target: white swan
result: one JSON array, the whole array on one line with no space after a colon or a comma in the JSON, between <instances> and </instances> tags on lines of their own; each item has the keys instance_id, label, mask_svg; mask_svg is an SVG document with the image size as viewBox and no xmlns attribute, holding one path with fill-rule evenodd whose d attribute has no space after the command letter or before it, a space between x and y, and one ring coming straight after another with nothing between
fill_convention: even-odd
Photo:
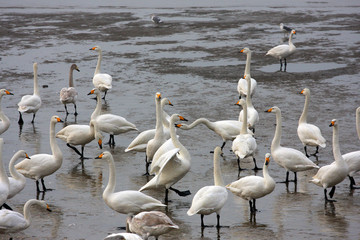
<instances>
[{"instance_id":1,"label":"white swan","mask_svg":"<svg viewBox=\"0 0 360 240\"><path fill-rule=\"evenodd\" d=\"M38 180L41 180L42 186L44 192L50 190L45 187L44 180L43 178L52 174L58 170L61 167L63 159L63 155L56 141L55 134L55 124L63 121L57 116L52 116L50 120L50 128L49 132L50 140L50 145L52 154L37 154L30 156L30 159L25 159L15 165L16 170L22 174L26 177L35 180L36 182L37 191L40 192Z\"/></svg>"},{"instance_id":2,"label":"white swan","mask_svg":"<svg viewBox=\"0 0 360 240\"><path fill-rule=\"evenodd\" d=\"M108 89L109 91L112 87L112 78L110 75L105 73L101 73L101 67L102 55L102 51L100 47L98 46L96 46L94 47L89 50L94 50L98 52L98 59L95 71L93 78L93 83L94 87L99 89L100 91L105 92L103 99L105 100L105 99Z\"/></svg>"},{"instance_id":3,"label":"white swan","mask_svg":"<svg viewBox=\"0 0 360 240\"><path fill-rule=\"evenodd\" d=\"M136 234L132 233L115 233L111 234L104 238L104 240L143 240L143 238Z\"/></svg>"},{"instance_id":4,"label":"white swan","mask_svg":"<svg viewBox=\"0 0 360 240\"><path fill-rule=\"evenodd\" d=\"M10 121L8 117L3 113L1 106L2 97L5 95L12 95L14 94L5 89L0 89L0 121L1 119L0 126L0 134L4 133L8 129L10 125Z\"/></svg>"},{"instance_id":5,"label":"white swan","mask_svg":"<svg viewBox=\"0 0 360 240\"><path fill-rule=\"evenodd\" d=\"M173 222L167 215L161 212L157 211L151 211L149 212L142 212L134 216L129 216L127 219L127 223L129 227L130 232L132 232L142 236L146 240L151 236L154 236L157 240L159 236L164 234L174 229L180 228L175 224Z\"/></svg>"},{"instance_id":6,"label":"white swan","mask_svg":"<svg viewBox=\"0 0 360 240\"><path fill-rule=\"evenodd\" d=\"M178 195L183 196L191 195L190 191L179 191L171 186L176 183L186 175L190 168L191 164L191 158L190 154L187 149L183 146L176 136L175 127L175 122L181 120L187 120L178 114L172 114L170 121L170 129L171 141L174 146L174 148L166 152L159 157L156 162L152 162L157 166L152 165L151 168L158 169L155 174L153 178L138 191L157 188L165 188L165 202L168 202L168 189L175 191ZM163 143L167 145L167 142ZM160 147L158 151L161 149Z\"/></svg>"},{"instance_id":7,"label":"white swan","mask_svg":"<svg viewBox=\"0 0 360 240\"><path fill-rule=\"evenodd\" d=\"M247 131L247 112L248 110L246 102L242 99L240 99L237 104L241 105L243 109L243 124L239 134L233 141L232 144L232 150L235 154L237 157L239 171L241 170L240 163L241 160L248 157L253 157L254 167L255 165L254 170L256 170L261 169L257 167L255 156L255 152L257 148L257 144L255 139L251 133L250 135Z\"/></svg>"},{"instance_id":8,"label":"white swan","mask_svg":"<svg viewBox=\"0 0 360 240\"><path fill-rule=\"evenodd\" d=\"M146 152L147 142L155 137L156 129L154 128L155 129L151 129L143 131L133 140L125 150L125 152L133 151L140 152ZM173 106L173 105L169 100L168 98L163 98L161 101L161 107L163 110L163 120L162 118L163 125L163 129L167 139L170 138L170 134L169 125L170 117L164 110L164 106L167 105Z\"/></svg>"},{"instance_id":9,"label":"white swan","mask_svg":"<svg viewBox=\"0 0 360 240\"><path fill-rule=\"evenodd\" d=\"M9 181L9 193L7 198L10 199L24 189L26 182L26 178L20 173L16 170L14 166L16 161L20 159L21 158L25 158L30 159L27 153L23 150L19 150L14 154L9 163L9 170L11 177L8 177Z\"/></svg>"},{"instance_id":10,"label":"white swan","mask_svg":"<svg viewBox=\"0 0 360 240\"><path fill-rule=\"evenodd\" d=\"M69 79L69 87L67 88L65 87L61 89L60 94L60 100L64 105L66 113L66 115L68 115L67 104L73 103L75 111L74 115L76 116L78 115L77 110L76 102L78 94L77 90L74 88L73 77L73 70L75 70L80 71L76 64L72 64L70 68Z\"/></svg>"},{"instance_id":11,"label":"white swan","mask_svg":"<svg viewBox=\"0 0 360 240\"><path fill-rule=\"evenodd\" d=\"M289 171L293 171L295 176L294 178L294 182L297 182L297 172L302 171L311 170L309 169L320 168L309 159L301 152L295 149L291 148L283 147L280 145L281 141L282 127L281 111L278 107L274 106L265 112L272 112L276 114L276 128L274 137L272 141L271 148L271 154L275 162L282 167L286 169L287 173L286 174L286 178L285 182L289 182Z\"/></svg>"},{"instance_id":12,"label":"white swan","mask_svg":"<svg viewBox=\"0 0 360 240\"><path fill-rule=\"evenodd\" d=\"M289 36L289 40L288 44L285 44L279 45L269 50L266 54L267 55L269 55L280 60L280 71L282 71L282 65L283 65L282 61L284 58L284 72L286 72L287 63L286 59L296 51L296 48L292 42L292 38L293 34L297 34L295 30L292 30Z\"/></svg>"},{"instance_id":13,"label":"white swan","mask_svg":"<svg viewBox=\"0 0 360 240\"><path fill-rule=\"evenodd\" d=\"M247 115L247 124L248 128L255 132L255 126L259 121L259 115L257 111L254 107L252 103L252 98L249 90L247 90L249 95L248 96L250 97L246 97ZM246 75L245 78L247 82L248 88L246 89L251 89L251 84L252 84L250 80L251 79L250 75ZM238 120L241 122L245 121L244 120L242 115L244 110L241 110L239 114L239 116Z\"/></svg>"},{"instance_id":14,"label":"white swan","mask_svg":"<svg viewBox=\"0 0 360 240\"><path fill-rule=\"evenodd\" d=\"M268 171L268 167L270 160L270 155L268 152L265 156L265 160L263 168L263 177L257 176L247 176L240 179L225 186L234 194L244 199L249 201L250 209L251 213L257 211L255 201L259 198L263 197L269 194L274 190L275 186L275 182L269 174Z\"/></svg>"},{"instance_id":15,"label":"white swan","mask_svg":"<svg viewBox=\"0 0 360 240\"><path fill-rule=\"evenodd\" d=\"M213 162L214 172L214 185L208 186L203 187L197 191L197 192L194 196L190 209L187 211L187 215L191 216L195 214L201 214L201 227L205 227L203 220L204 215L209 215L215 212L217 216L217 227L220 227L220 212L226 202L228 197L228 193L225 187L221 172L220 163L221 147L216 147L214 151L214 158Z\"/></svg>"},{"instance_id":16,"label":"white swan","mask_svg":"<svg viewBox=\"0 0 360 240\"><path fill-rule=\"evenodd\" d=\"M243 96L247 96L248 92L247 90L248 88L247 80L245 78L246 75L250 75L251 56L252 53L250 49L249 48L245 48L240 51L241 53L245 53L247 56L245 70L244 74L244 78L240 78L238 82L237 89L237 90L239 94L239 98L241 98ZM252 97L255 92L257 84L257 81L253 78L251 78L251 83L250 94Z\"/></svg>"},{"instance_id":17,"label":"white swan","mask_svg":"<svg viewBox=\"0 0 360 240\"><path fill-rule=\"evenodd\" d=\"M332 139L333 145L333 154L335 161L328 165L321 167L316 174L316 175L309 181L319 186L324 188L324 194L326 202L332 202L336 200L327 198L327 188L331 187L332 188L328 195L332 198L335 192L335 186L339 183L343 181L346 177L348 173L348 167L341 154L340 149L339 142L339 138L338 121L335 119L333 119L330 124L330 127L333 127L333 135Z\"/></svg>"},{"instance_id":18,"label":"white swan","mask_svg":"<svg viewBox=\"0 0 360 240\"><path fill-rule=\"evenodd\" d=\"M304 146L304 150L307 157L309 157L309 154L307 152L307 146L312 146L316 147L316 152L312 155L316 155L318 152L319 146L323 148L327 147L326 146L326 141L324 137L322 135L320 129L316 126L312 124L307 123L308 105L309 107L310 97L310 90L307 88L303 89L300 94L306 95L305 96L305 102L304 106L303 111L300 117L297 130L297 133L300 139Z\"/></svg>"},{"instance_id":19,"label":"white swan","mask_svg":"<svg viewBox=\"0 0 360 240\"><path fill-rule=\"evenodd\" d=\"M4 142L2 138L0 138L0 210L2 206L8 208L8 205L5 203L8 197L9 191L9 180L4 166L2 154L3 152L3 142Z\"/></svg>"},{"instance_id":20,"label":"white swan","mask_svg":"<svg viewBox=\"0 0 360 240\"><path fill-rule=\"evenodd\" d=\"M37 63L33 63L34 79L34 91L33 95L27 95L23 96L21 100L18 104L19 118L18 123L21 124L24 122L22 117L22 113L33 113L33 117L31 123L34 123L35 116L37 112L41 106L41 101L40 92L38 84L38 80L37 71L38 67Z\"/></svg>"},{"instance_id":21,"label":"white swan","mask_svg":"<svg viewBox=\"0 0 360 240\"><path fill-rule=\"evenodd\" d=\"M132 190L127 190L118 192L114 192L116 184L115 167L113 157L111 153L106 150L95 159L103 159L108 162L109 170L109 178L108 183L104 191L102 196L107 206L108 206L115 211L119 212L119 213L132 215L144 211L153 210L157 208L166 206L156 199L152 197L138 191Z\"/></svg>"},{"instance_id":22,"label":"white swan","mask_svg":"<svg viewBox=\"0 0 360 240\"><path fill-rule=\"evenodd\" d=\"M31 218L30 207L33 205L39 205L44 208L45 208L49 211L51 211L45 201L33 199L29 199L25 204L23 210L23 215L17 212L5 209L1 210L0 211L0 233L4 234L5 233L12 233L21 231L29 227L31 223Z\"/></svg>"},{"instance_id":23,"label":"white swan","mask_svg":"<svg viewBox=\"0 0 360 240\"><path fill-rule=\"evenodd\" d=\"M117 115L111 114L100 114L101 112L101 98L99 89L95 88L88 94L95 94L97 99L97 105L96 109L91 116L91 120L95 121L97 126L98 131L103 132L109 133L110 134L110 138L109 139L108 144L113 146L115 145L114 136L115 135L117 135L128 132L133 130L138 131L138 130L134 124L128 121L123 117ZM100 103L100 107L98 108L99 103Z\"/></svg>"},{"instance_id":24,"label":"white swan","mask_svg":"<svg viewBox=\"0 0 360 240\"><path fill-rule=\"evenodd\" d=\"M347 153L343 155L342 156L346 163L347 163L349 170L348 176L350 181L350 187L351 189L355 189L359 187L355 187L356 184L354 179L353 176L354 176L356 172L360 171L360 151L352 151L354 152ZM359 106L356 110L356 128L359 139L360 139L360 108Z\"/></svg>"}]
</instances>

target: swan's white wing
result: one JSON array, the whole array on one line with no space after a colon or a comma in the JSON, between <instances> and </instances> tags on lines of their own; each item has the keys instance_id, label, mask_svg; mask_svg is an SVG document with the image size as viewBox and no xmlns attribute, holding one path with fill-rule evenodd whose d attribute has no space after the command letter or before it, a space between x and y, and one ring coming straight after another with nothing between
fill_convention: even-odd
<instances>
[{"instance_id":1,"label":"swan's white wing","mask_svg":"<svg viewBox=\"0 0 360 240\"><path fill-rule=\"evenodd\" d=\"M39 96L35 95L24 95L21 100L18 104L18 111L23 112L31 112L36 111L40 108L41 104L41 99Z\"/></svg>"},{"instance_id":2,"label":"swan's white wing","mask_svg":"<svg viewBox=\"0 0 360 240\"><path fill-rule=\"evenodd\" d=\"M174 148L165 153L158 158L156 162L151 168L152 172L154 172L159 175L160 175L162 170L166 165L180 150L179 148ZM159 170L155 172L155 169L157 169Z\"/></svg>"},{"instance_id":3,"label":"swan's white wing","mask_svg":"<svg viewBox=\"0 0 360 240\"><path fill-rule=\"evenodd\" d=\"M94 86L100 90L100 91L104 91L108 90L112 88L112 78L109 74L103 73L97 73L99 74L95 74L93 78L93 82Z\"/></svg>"},{"instance_id":4,"label":"swan's white wing","mask_svg":"<svg viewBox=\"0 0 360 240\"><path fill-rule=\"evenodd\" d=\"M150 129L142 132L133 140L125 150L125 152L132 151L137 151L144 152L146 151L146 147L149 140L153 139L155 135L156 129Z\"/></svg>"},{"instance_id":5,"label":"swan's white wing","mask_svg":"<svg viewBox=\"0 0 360 240\"><path fill-rule=\"evenodd\" d=\"M10 228L11 229L20 229L25 228L26 224L26 222L23 215L17 212L5 209L1 210L0 211L0 233L8 231L11 232Z\"/></svg>"},{"instance_id":6,"label":"swan's white wing","mask_svg":"<svg viewBox=\"0 0 360 240\"><path fill-rule=\"evenodd\" d=\"M62 88L60 92L60 101L65 104L66 103L72 103L76 102L76 101L78 94L75 88L74 87L71 87L67 88Z\"/></svg>"}]
</instances>

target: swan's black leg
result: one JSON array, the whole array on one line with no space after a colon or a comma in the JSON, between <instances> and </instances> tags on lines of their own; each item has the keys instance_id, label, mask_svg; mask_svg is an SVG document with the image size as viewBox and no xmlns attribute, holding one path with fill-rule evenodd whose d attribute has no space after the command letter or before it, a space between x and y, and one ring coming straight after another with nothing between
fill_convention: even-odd
<instances>
[{"instance_id":1,"label":"swan's black leg","mask_svg":"<svg viewBox=\"0 0 360 240\"><path fill-rule=\"evenodd\" d=\"M334 185L329 193L329 195L332 199L333 198L335 191L336 187Z\"/></svg>"},{"instance_id":2,"label":"swan's black leg","mask_svg":"<svg viewBox=\"0 0 360 240\"><path fill-rule=\"evenodd\" d=\"M354 178L350 176L348 176L350 181L350 189L358 189L360 188L355 186L356 184Z\"/></svg>"},{"instance_id":3,"label":"swan's black leg","mask_svg":"<svg viewBox=\"0 0 360 240\"><path fill-rule=\"evenodd\" d=\"M220 228L220 216L221 215L217 214L217 223L216 227L219 228Z\"/></svg>"},{"instance_id":4,"label":"swan's black leg","mask_svg":"<svg viewBox=\"0 0 360 240\"><path fill-rule=\"evenodd\" d=\"M287 61L285 57L284 59L284 72L286 72L287 65Z\"/></svg>"},{"instance_id":5,"label":"swan's black leg","mask_svg":"<svg viewBox=\"0 0 360 240\"><path fill-rule=\"evenodd\" d=\"M79 155L80 155L81 159L83 157L82 153L79 152L76 148L77 147L71 146L71 145L67 143L67 146L71 148Z\"/></svg>"},{"instance_id":6,"label":"swan's black leg","mask_svg":"<svg viewBox=\"0 0 360 240\"><path fill-rule=\"evenodd\" d=\"M43 179L42 177L41 181L43 189L43 192L50 191L54 190L53 189L49 189L45 187L45 184Z\"/></svg>"},{"instance_id":7,"label":"swan's black leg","mask_svg":"<svg viewBox=\"0 0 360 240\"><path fill-rule=\"evenodd\" d=\"M263 168L259 168L257 165L255 157L253 157L253 161L255 166L253 170L260 170Z\"/></svg>"},{"instance_id":8,"label":"swan's black leg","mask_svg":"<svg viewBox=\"0 0 360 240\"><path fill-rule=\"evenodd\" d=\"M170 187L169 189L173 191L178 194L178 195L183 197L191 194L192 193L188 190L184 191L181 191L177 189Z\"/></svg>"},{"instance_id":9,"label":"swan's black leg","mask_svg":"<svg viewBox=\"0 0 360 240\"><path fill-rule=\"evenodd\" d=\"M283 67L282 59L280 59L280 71L282 71L282 65Z\"/></svg>"},{"instance_id":10,"label":"swan's black leg","mask_svg":"<svg viewBox=\"0 0 360 240\"><path fill-rule=\"evenodd\" d=\"M107 91L106 89L103 99L105 100L107 92Z\"/></svg>"},{"instance_id":11,"label":"swan's black leg","mask_svg":"<svg viewBox=\"0 0 360 240\"><path fill-rule=\"evenodd\" d=\"M304 146L304 149L306 157L310 157L309 156L307 152L307 148L308 147Z\"/></svg>"},{"instance_id":12,"label":"swan's black leg","mask_svg":"<svg viewBox=\"0 0 360 240\"><path fill-rule=\"evenodd\" d=\"M22 125L24 122L22 117L22 113L20 111L19 113L19 117L18 124Z\"/></svg>"},{"instance_id":13,"label":"swan's black leg","mask_svg":"<svg viewBox=\"0 0 360 240\"><path fill-rule=\"evenodd\" d=\"M77 108L76 104L74 102L74 107L75 111L74 115L77 116L78 115Z\"/></svg>"},{"instance_id":14,"label":"swan's black leg","mask_svg":"<svg viewBox=\"0 0 360 240\"><path fill-rule=\"evenodd\" d=\"M204 216L205 215L201 214L201 227L204 228L205 227L204 220L203 221Z\"/></svg>"},{"instance_id":15,"label":"swan's black leg","mask_svg":"<svg viewBox=\"0 0 360 240\"><path fill-rule=\"evenodd\" d=\"M67 109L67 105L65 104L64 104L66 115L68 115L69 114Z\"/></svg>"},{"instance_id":16,"label":"swan's black leg","mask_svg":"<svg viewBox=\"0 0 360 240\"><path fill-rule=\"evenodd\" d=\"M297 183L297 172L294 172L294 182Z\"/></svg>"},{"instance_id":17,"label":"swan's black leg","mask_svg":"<svg viewBox=\"0 0 360 240\"><path fill-rule=\"evenodd\" d=\"M35 117L35 115L37 114L33 113L33 117L31 123L34 123Z\"/></svg>"}]
</instances>

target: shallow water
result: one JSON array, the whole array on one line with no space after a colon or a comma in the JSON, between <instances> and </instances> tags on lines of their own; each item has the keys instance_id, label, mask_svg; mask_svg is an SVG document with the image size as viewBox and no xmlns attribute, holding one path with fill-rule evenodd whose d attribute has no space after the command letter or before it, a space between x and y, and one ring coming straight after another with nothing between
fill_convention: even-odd
<instances>
[{"instance_id":1,"label":"shallow water","mask_svg":"<svg viewBox=\"0 0 360 240\"><path fill-rule=\"evenodd\" d=\"M307 86L312 92L308 121L319 126L327 142L327 147L321 150L318 159L312 158L320 166L333 162L330 121L336 117L340 122L340 143L342 153L358 150L360 144L355 127L355 110L358 106L359 56L359 4L356 0L340 4L336 1L295 3L279 1L253 1L246 6L235 1L215 2L207 0L197 1L168 2L158 0L141 4L130 1L103 1L99 4L86 1L64 1L60 3L11 1L3 4L0 10L2 53L0 62L2 87L11 91L16 95L3 97L2 109L12 122L9 130L2 135L5 143L3 155L6 167L13 153L22 148L30 154L50 153L48 129L50 117L55 114L65 118L64 106L58 101L60 89L67 85L70 65L76 62L81 72L74 72L75 85L79 93L77 119L70 113L65 124L87 124L96 102L86 95L93 87L91 80L98 56L87 49L97 45L103 49L102 70L113 76L113 87L103 105L103 111L120 115L133 122L140 131L155 127L155 112L154 95L158 90L173 103L174 107L165 107L169 114L180 113L191 122L200 117L205 117L213 121L238 118L239 108L233 105L237 100L237 81L243 74L246 55L238 53L241 48L248 47L253 50L252 63L252 75L259 83L252 101L261 116L256 128L257 152L256 157L258 165L262 165L265 153L269 152L275 128L275 115L263 111L275 105L281 108L283 115L283 145L304 150L296 134L297 122L303 108L304 96L297 94ZM307 182L317 171L298 173L298 184L277 184L273 193L257 201L256 219L251 219L247 202L231 195L221 213L221 223L227 228L205 228L202 235L199 216L188 217L186 213L197 190L213 183L211 150L221 143L221 138L202 125L189 131L178 130L179 138L192 155L191 171L173 187L190 190L192 195L184 198L171 193L167 213L180 228L159 238L161 239L359 239L360 201L359 190L350 191L348 178L337 186L335 197L338 201L333 204L324 204L323 189ZM101 152L94 141L85 147L86 159L82 168L78 157L63 141L57 140L64 155L63 166L54 174L45 178L46 185L56 190L37 197L34 181L28 180L24 190L7 203L19 212L29 198L45 198L54 212L48 213L36 208L32 211L33 223L27 230L11 235L14 239L102 239L109 233L122 231L116 228L125 225L125 216L113 211L103 203L102 192L108 181L108 163L95 159ZM137 135L135 131L115 137L116 147L111 150L106 144L103 150L110 150L114 156L117 172L117 190L138 189L149 180L144 176L144 153L125 153L124 150ZM32 93L33 86L32 63L38 62L39 84L49 86L41 89L43 104L32 126L30 114L24 116L25 123L21 130L17 123L17 103L23 95ZM272 47L286 41L278 26L280 22L296 28L297 33L293 41L298 51L288 59L288 72L279 72L278 61L264 54ZM229 141L224 148L223 174L226 184L238 179L237 163ZM269 171L276 182L284 180L286 171L271 160ZM151 13L158 13L166 23L155 27L150 21ZM145 191L150 195L161 200L165 197L163 191ZM216 225L215 215L205 216L205 224ZM245 168L253 168L252 159L246 159L241 165ZM241 171L240 176L255 174L252 170ZM0 239L7 239L10 235L2 235ZM57 124L56 132L63 127ZM360 181L357 173L355 180Z\"/></svg>"}]
</instances>

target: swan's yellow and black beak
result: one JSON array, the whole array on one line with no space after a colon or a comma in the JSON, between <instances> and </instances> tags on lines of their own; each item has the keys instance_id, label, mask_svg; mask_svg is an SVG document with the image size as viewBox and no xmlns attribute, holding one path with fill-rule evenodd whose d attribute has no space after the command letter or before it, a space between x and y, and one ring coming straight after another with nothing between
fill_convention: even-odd
<instances>
[{"instance_id":1,"label":"swan's yellow and black beak","mask_svg":"<svg viewBox=\"0 0 360 240\"><path fill-rule=\"evenodd\" d=\"M75 69L76 70L79 72L80 72L80 70L77 66Z\"/></svg>"},{"instance_id":2,"label":"swan's yellow and black beak","mask_svg":"<svg viewBox=\"0 0 360 240\"><path fill-rule=\"evenodd\" d=\"M49 206L50 205L46 204L47 211L52 212L52 211Z\"/></svg>"},{"instance_id":3,"label":"swan's yellow and black beak","mask_svg":"<svg viewBox=\"0 0 360 240\"><path fill-rule=\"evenodd\" d=\"M175 124L176 129L177 128L181 128L182 124Z\"/></svg>"},{"instance_id":4,"label":"swan's yellow and black beak","mask_svg":"<svg viewBox=\"0 0 360 240\"><path fill-rule=\"evenodd\" d=\"M30 159L30 158L26 152L25 154L26 158L29 159Z\"/></svg>"},{"instance_id":5,"label":"swan's yellow and black beak","mask_svg":"<svg viewBox=\"0 0 360 240\"><path fill-rule=\"evenodd\" d=\"M270 161L270 155L268 156L266 156L265 161L265 165L268 165Z\"/></svg>"},{"instance_id":6,"label":"swan's yellow and black beak","mask_svg":"<svg viewBox=\"0 0 360 240\"><path fill-rule=\"evenodd\" d=\"M102 159L103 155L105 154L103 153L102 153L97 157L94 159Z\"/></svg>"},{"instance_id":7,"label":"swan's yellow and black beak","mask_svg":"<svg viewBox=\"0 0 360 240\"><path fill-rule=\"evenodd\" d=\"M265 111L266 112L272 112L273 108L271 108Z\"/></svg>"},{"instance_id":8,"label":"swan's yellow and black beak","mask_svg":"<svg viewBox=\"0 0 360 240\"><path fill-rule=\"evenodd\" d=\"M168 103L170 106L174 106L173 105L170 101L169 99Z\"/></svg>"},{"instance_id":9,"label":"swan's yellow and black beak","mask_svg":"<svg viewBox=\"0 0 360 240\"><path fill-rule=\"evenodd\" d=\"M332 120L329 126L329 127L333 127L335 124L335 120Z\"/></svg>"},{"instance_id":10,"label":"swan's yellow and black beak","mask_svg":"<svg viewBox=\"0 0 360 240\"><path fill-rule=\"evenodd\" d=\"M95 50L97 48L95 47L91 48L88 50Z\"/></svg>"},{"instance_id":11,"label":"swan's yellow and black beak","mask_svg":"<svg viewBox=\"0 0 360 240\"><path fill-rule=\"evenodd\" d=\"M157 93L156 96L157 99L161 99L161 94L159 93Z\"/></svg>"},{"instance_id":12,"label":"swan's yellow and black beak","mask_svg":"<svg viewBox=\"0 0 360 240\"><path fill-rule=\"evenodd\" d=\"M101 137L98 141L98 146L99 144L100 149L102 149L102 140Z\"/></svg>"},{"instance_id":13,"label":"swan's yellow and black beak","mask_svg":"<svg viewBox=\"0 0 360 240\"><path fill-rule=\"evenodd\" d=\"M65 122L62 120L58 117L56 118L57 122Z\"/></svg>"},{"instance_id":14,"label":"swan's yellow and black beak","mask_svg":"<svg viewBox=\"0 0 360 240\"><path fill-rule=\"evenodd\" d=\"M87 95L89 95L94 94L95 90L96 89L92 89Z\"/></svg>"},{"instance_id":15,"label":"swan's yellow and black beak","mask_svg":"<svg viewBox=\"0 0 360 240\"><path fill-rule=\"evenodd\" d=\"M244 51L244 49L243 49L239 51L241 52L239 53L243 53Z\"/></svg>"},{"instance_id":16,"label":"swan's yellow and black beak","mask_svg":"<svg viewBox=\"0 0 360 240\"><path fill-rule=\"evenodd\" d=\"M300 94L304 94L305 90L304 88L300 93Z\"/></svg>"},{"instance_id":17,"label":"swan's yellow and black beak","mask_svg":"<svg viewBox=\"0 0 360 240\"><path fill-rule=\"evenodd\" d=\"M182 121L188 121L188 120L181 116L179 116L179 119Z\"/></svg>"},{"instance_id":18,"label":"swan's yellow and black beak","mask_svg":"<svg viewBox=\"0 0 360 240\"><path fill-rule=\"evenodd\" d=\"M5 93L8 95L15 95L7 90L5 90Z\"/></svg>"}]
</instances>

